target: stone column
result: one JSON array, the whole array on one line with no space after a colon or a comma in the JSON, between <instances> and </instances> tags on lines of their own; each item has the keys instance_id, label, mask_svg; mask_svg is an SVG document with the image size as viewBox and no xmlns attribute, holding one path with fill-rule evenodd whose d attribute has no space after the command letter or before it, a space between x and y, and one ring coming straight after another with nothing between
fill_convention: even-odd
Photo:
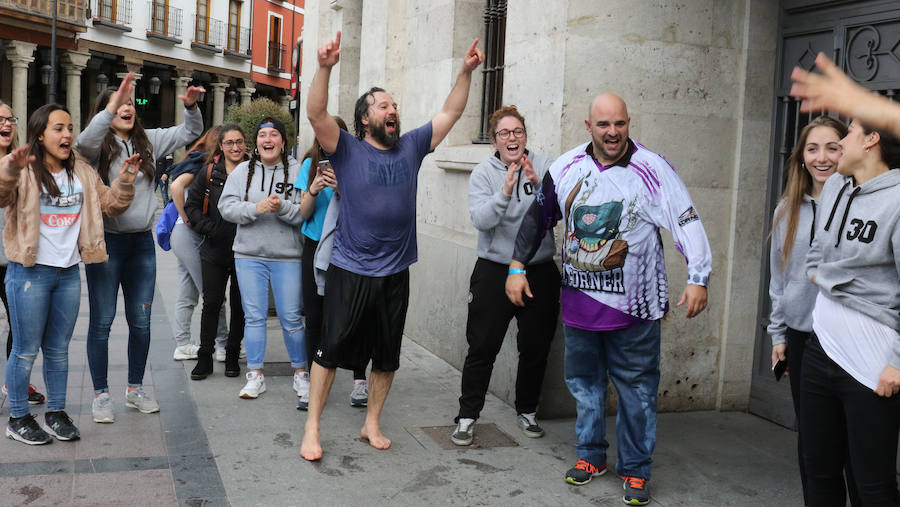
<instances>
[{"instance_id":1,"label":"stone column","mask_svg":"<svg viewBox=\"0 0 900 507\"><path fill-rule=\"evenodd\" d=\"M278 101L281 106L284 110L290 114L290 105L291 99L290 95L283 95L278 97Z\"/></svg>"},{"instance_id":2,"label":"stone column","mask_svg":"<svg viewBox=\"0 0 900 507\"><path fill-rule=\"evenodd\" d=\"M20 41L6 41L4 45L7 59L11 62L12 70L12 107L16 116L22 120L17 128L18 144L23 145L26 140L26 127L28 111L27 102L27 74L29 65L35 60L33 54L37 44Z\"/></svg>"},{"instance_id":3,"label":"stone column","mask_svg":"<svg viewBox=\"0 0 900 507\"><path fill-rule=\"evenodd\" d=\"M254 83L248 79L244 79L244 88L238 88L237 90L240 94L240 103L242 106L250 102L252 94L256 91L253 85Z\"/></svg>"},{"instance_id":4,"label":"stone column","mask_svg":"<svg viewBox=\"0 0 900 507\"><path fill-rule=\"evenodd\" d=\"M80 131L81 125L81 75L91 57L90 53L74 51L69 50L62 53L61 58L61 66L64 72L66 79L66 103L71 115L76 137Z\"/></svg>"},{"instance_id":5,"label":"stone column","mask_svg":"<svg viewBox=\"0 0 900 507\"><path fill-rule=\"evenodd\" d=\"M213 116L212 121L214 126L222 125L224 120L225 102L225 90L228 86L228 82L213 82L209 84L213 88L212 92L213 96Z\"/></svg>"},{"instance_id":6,"label":"stone column","mask_svg":"<svg viewBox=\"0 0 900 507\"><path fill-rule=\"evenodd\" d=\"M172 78L175 84L175 106L174 110L175 118L175 125L181 125L184 121L184 105L182 101L179 97L186 94L186 90L192 79L193 70L176 69L176 77ZM184 155L184 148L180 148L175 151L175 159L178 160Z\"/></svg>"}]
</instances>

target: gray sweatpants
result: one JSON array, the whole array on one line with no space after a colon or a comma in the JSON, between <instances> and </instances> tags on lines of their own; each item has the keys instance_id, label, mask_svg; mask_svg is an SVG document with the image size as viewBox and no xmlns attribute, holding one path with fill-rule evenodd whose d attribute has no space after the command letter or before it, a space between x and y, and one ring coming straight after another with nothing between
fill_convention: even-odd
<instances>
[{"instance_id":1,"label":"gray sweatpants","mask_svg":"<svg viewBox=\"0 0 900 507\"><path fill-rule=\"evenodd\" d=\"M175 224L170 237L171 248L177 259L177 276L179 283L179 289L174 311L173 330L176 346L182 346L190 343L199 344L199 332L195 339L191 340L191 320L202 290L202 272L199 248L202 241L202 236L194 232L187 226L180 222ZM216 347L224 348L227 341L226 311L224 304L220 312L216 340Z\"/></svg>"}]
</instances>

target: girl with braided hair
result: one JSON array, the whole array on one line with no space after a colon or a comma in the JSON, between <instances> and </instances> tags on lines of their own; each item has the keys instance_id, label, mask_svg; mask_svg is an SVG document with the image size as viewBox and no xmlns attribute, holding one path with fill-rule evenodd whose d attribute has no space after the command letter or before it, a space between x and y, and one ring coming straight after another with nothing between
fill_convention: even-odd
<instances>
[{"instance_id":1,"label":"girl with braided hair","mask_svg":"<svg viewBox=\"0 0 900 507\"><path fill-rule=\"evenodd\" d=\"M266 390L263 371L266 341L266 317L268 309L268 289L271 285L286 347L295 372L293 386L301 400L309 395L309 379L304 327L301 315L301 237L299 227L303 220L300 208L300 192L295 190L293 184L300 171L300 164L286 153L286 126L276 118L267 117L260 120L253 137L255 146L249 161L239 164L228 177L218 203L218 210L224 219L237 225L233 248L237 275L245 317L244 340L247 353L247 383L238 395L245 399L255 399Z\"/></svg>"}]
</instances>

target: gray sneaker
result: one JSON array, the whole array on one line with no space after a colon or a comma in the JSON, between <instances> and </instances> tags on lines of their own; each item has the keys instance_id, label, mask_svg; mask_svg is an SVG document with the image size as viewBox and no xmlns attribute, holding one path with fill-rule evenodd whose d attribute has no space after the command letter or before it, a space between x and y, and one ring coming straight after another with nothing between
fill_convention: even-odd
<instances>
[{"instance_id":1,"label":"gray sneaker","mask_svg":"<svg viewBox=\"0 0 900 507\"><path fill-rule=\"evenodd\" d=\"M358 380L354 380L354 386L350 394L350 405L353 407L367 407L368 397L367 381L363 378Z\"/></svg>"},{"instance_id":2,"label":"gray sneaker","mask_svg":"<svg viewBox=\"0 0 900 507\"><path fill-rule=\"evenodd\" d=\"M93 421L97 423L113 423L115 419L113 411L113 404L109 393L105 392L95 397L92 403L92 411Z\"/></svg>"},{"instance_id":3,"label":"gray sneaker","mask_svg":"<svg viewBox=\"0 0 900 507\"><path fill-rule=\"evenodd\" d=\"M468 418L459 418L457 428L451 436L451 440L455 445L462 446L467 446L472 444L474 436L475 420Z\"/></svg>"},{"instance_id":4,"label":"gray sneaker","mask_svg":"<svg viewBox=\"0 0 900 507\"><path fill-rule=\"evenodd\" d=\"M134 408L142 413L147 414L159 412L159 406L151 397L144 392L142 387L139 387L135 390L129 392L126 387L126 407Z\"/></svg>"},{"instance_id":5,"label":"gray sneaker","mask_svg":"<svg viewBox=\"0 0 900 507\"><path fill-rule=\"evenodd\" d=\"M544 431L537 423L535 417L537 413L523 413L518 415L517 420L517 424L526 436L530 438L539 438L544 435Z\"/></svg>"}]
</instances>

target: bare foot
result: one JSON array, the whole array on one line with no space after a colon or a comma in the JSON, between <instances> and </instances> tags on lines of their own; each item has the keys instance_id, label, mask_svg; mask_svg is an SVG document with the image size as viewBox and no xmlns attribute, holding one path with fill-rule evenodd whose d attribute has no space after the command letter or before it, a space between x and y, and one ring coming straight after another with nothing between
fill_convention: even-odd
<instances>
[{"instance_id":1,"label":"bare foot","mask_svg":"<svg viewBox=\"0 0 900 507\"><path fill-rule=\"evenodd\" d=\"M304 434L300 453L303 458L309 461L315 461L321 459L323 452L320 442L319 436L319 432L307 429Z\"/></svg>"},{"instance_id":2,"label":"bare foot","mask_svg":"<svg viewBox=\"0 0 900 507\"><path fill-rule=\"evenodd\" d=\"M361 437L368 440L371 446L375 447L377 449L384 450L389 449L391 445L391 441L382 434L377 424L373 426L370 431L368 424L361 429Z\"/></svg>"}]
</instances>

